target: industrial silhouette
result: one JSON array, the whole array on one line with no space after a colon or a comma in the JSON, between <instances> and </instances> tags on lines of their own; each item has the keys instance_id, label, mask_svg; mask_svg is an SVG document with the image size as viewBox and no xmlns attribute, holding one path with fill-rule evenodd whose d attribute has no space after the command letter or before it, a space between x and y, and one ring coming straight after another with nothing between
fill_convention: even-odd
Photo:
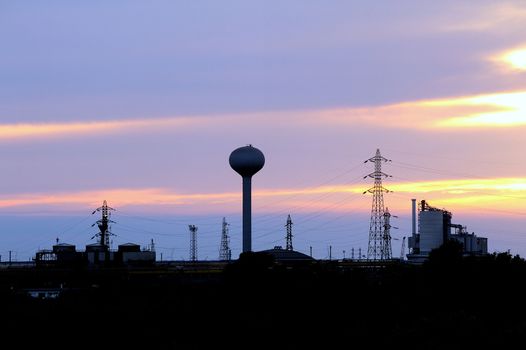
<instances>
[{"instance_id":1,"label":"industrial silhouette","mask_svg":"<svg viewBox=\"0 0 526 350\"><path fill-rule=\"evenodd\" d=\"M195 262L198 260L197 253L197 234L198 228L194 225L189 225L190 237L190 261Z\"/></svg>"},{"instance_id":2,"label":"industrial silhouette","mask_svg":"<svg viewBox=\"0 0 526 350\"><path fill-rule=\"evenodd\" d=\"M388 193L390 191L382 186L382 178L392 176L382 172L382 162L388 162L389 160L381 156L379 148L377 150L375 156L365 161L365 163L370 162L374 163L374 172L369 174L363 178L370 177L374 179L374 186L368 190L364 192L364 194L368 192L373 194L369 235L368 254L368 258L374 260L390 260L392 257L391 238L388 230L386 230L384 201L383 194L384 192Z\"/></svg>"},{"instance_id":3,"label":"industrial silhouette","mask_svg":"<svg viewBox=\"0 0 526 350\"><path fill-rule=\"evenodd\" d=\"M98 266L102 267L131 266L129 265L153 266L156 260L155 247L152 239L149 247L141 250L140 245L133 243L125 243L119 245L117 251L111 250L109 236L114 235L110 230L110 224L116 222L110 219L111 212L116 210L108 205L105 199L103 205L92 212L92 215L98 212L101 212L101 218L91 225L93 228L96 224L100 231L92 236L91 239L98 238L98 242L86 245L84 252L76 250L76 246L65 242L59 243L58 237L56 243L51 250L44 249L37 252L34 259L36 266L41 267L73 267L77 268Z\"/></svg>"},{"instance_id":4,"label":"industrial silhouette","mask_svg":"<svg viewBox=\"0 0 526 350\"><path fill-rule=\"evenodd\" d=\"M252 236L251 185L252 176L262 169L265 163L265 157L261 151L251 145L249 145L238 148L232 152L229 158L230 165L238 174L242 176L243 182L243 246L242 251L247 252L252 251Z\"/></svg>"},{"instance_id":5,"label":"industrial silhouette","mask_svg":"<svg viewBox=\"0 0 526 350\"><path fill-rule=\"evenodd\" d=\"M109 236L114 234L110 232L110 223L116 223L110 219L111 211L114 211L115 209L108 206L105 199L102 206L94 210L92 214L94 214L97 212L101 212L102 216L100 220L99 220L91 226L97 225L100 231L94 236L91 238L99 237L99 242L100 246L104 247L104 249L109 249L110 244L109 243Z\"/></svg>"},{"instance_id":6,"label":"industrial silhouette","mask_svg":"<svg viewBox=\"0 0 526 350\"><path fill-rule=\"evenodd\" d=\"M418 217L419 224L417 229L416 199L412 199L412 231L407 243L409 251L407 258L410 263L422 263L428 259L430 251L451 240L462 242L465 255L487 255L487 238L476 236L468 233L465 226L451 223L451 212L431 207L424 199L420 203ZM86 246L86 252L77 252L74 245L56 242L52 250L38 250L34 260L37 265L73 262L77 264L81 261L90 264L109 265L123 262L120 252L137 253L134 257L128 256L125 261L155 262L156 258L153 239L149 248L141 250L139 245L132 243L121 244L116 252L112 250L110 237L115 234L111 232L111 225L116 223L111 218L111 213L115 211L104 199L102 206L93 210L92 215L98 212L102 215L92 226L97 226L99 230L91 239L97 238L97 242ZM382 179L392 176L382 172L382 163L391 162L377 150L375 155L363 163L374 163L374 171L366 176L374 180L374 186L363 193L373 193L367 256L363 256L360 247L356 258L354 246L348 259L343 252L343 260L349 262L380 264L406 260L406 236L402 239L400 257L393 257L391 243L392 239L400 240L391 236L391 229L398 229L391 225L391 218L395 218L385 205L383 193L391 192L383 186ZM242 178L242 253L252 252L252 214L251 193L252 178L265 164L265 158L262 152L250 144L236 149L230 154L229 164ZM278 244L273 249L263 250L279 261L312 260L312 245L309 256L294 250L292 240L293 236L292 229L293 223L290 213L286 220L285 250ZM223 219L220 240L218 261L227 262L232 261L232 252L230 246L229 224ZM190 234L189 262L198 262L197 225L188 225ZM332 260L332 244L328 244L328 259ZM12 265L10 253L9 265ZM453 234L450 229L456 229Z\"/></svg>"},{"instance_id":7,"label":"industrial silhouette","mask_svg":"<svg viewBox=\"0 0 526 350\"><path fill-rule=\"evenodd\" d=\"M40 346L43 338L57 335L56 348L67 347L85 337L85 332L103 319L115 320L97 334L97 340L106 347L210 348L234 329L250 339L258 339L258 347L309 348L318 342L334 348L352 339L354 345L370 344L372 338L379 347L406 346L409 338L417 348L441 348L451 346L510 346L523 338L523 318L526 307L521 301L525 289L526 260L503 253L487 254L487 239L468 233L465 226L452 223L452 212L430 206L426 200L421 200L417 210L416 199L412 199L412 231L408 241L409 252L405 261L405 236L402 242L401 257L393 258L391 247L391 219L395 218L384 205L382 179L387 176L381 169L381 164L387 161L379 152L366 162L375 162L375 171L368 176L374 179L374 186L368 190L373 196L367 257L361 248L351 250L350 259L343 253L343 259L332 259L332 244L328 248L328 259L313 259L310 246L310 256L294 250L293 240L302 233L293 232L293 218L288 214L284 225L279 225L285 245L257 252L252 252L251 211L251 178L266 163L263 154L251 145L235 150L230 156L229 165L243 177L243 251L238 259L231 259L229 224L223 217L220 233L214 230L220 240L218 261L198 261L197 225L188 225L190 236L189 259L180 261L156 261L154 241L145 249L134 243L121 244L115 252L111 247L111 213L116 211L105 202L91 214L102 213L96 224L100 231L93 236L98 242L86 246L86 251L77 251L75 246L58 240L51 250L37 251L34 265L19 267L8 263L0 264L0 307L3 313L3 344L21 347ZM30 338L16 336L21 325ZM277 330L287 330L281 338ZM358 317L339 317L353 314Z\"/></svg>"},{"instance_id":8,"label":"industrial silhouette","mask_svg":"<svg viewBox=\"0 0 526 350\"><path fill-rule=\"evenodd\" d=\"M292 234L292 224L293 226L292 220L290 214L288 216L286 225L285 225L287 233L286 238L286 250L291 251L293 250L292 239L293 235Z\"/></svg>"},{"instance_id":9,"label":"industrial silhouette","mask_svg":"<svg viewBox=\"0 0 526 350\"><path fill-rule=\"evenodd\" d=\"M230 239L229 234L229 225L226 221L226 217L223 217L222 226L221 241L220 245L219 260L226 261L230 261L231 259Z\"/></svg>"}]
</instances>

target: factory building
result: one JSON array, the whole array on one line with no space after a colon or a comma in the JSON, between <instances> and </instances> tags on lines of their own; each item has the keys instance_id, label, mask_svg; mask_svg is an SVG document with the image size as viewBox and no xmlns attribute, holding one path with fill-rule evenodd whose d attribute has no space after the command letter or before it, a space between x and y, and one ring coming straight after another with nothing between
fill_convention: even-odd
<instances>
[{"instance_id":1,"label":"factory building","mask_svg":"<svg viewBox=\"0 0 526 350\"><path fill-rule=\"evenodd\" d=\"M465 255L482 255L487 254L487 238L477 236L473 233L468 233L466 227L458 224L452 224L452 213L444 209L440 209L432 207L424 200L419 203L418 214L418 232L416 232L417 223L416 222L416 200L413 198L412 223L413 231L408 241L409 251L407 257L410 262L420 263L426 260L432 250L438 248L448 240L455 240L463 244L463 250Z\"/></svg>"},{"instance_id":2,"label":"factory building","mask_svg":"<svg viewBox=\"0 0 526 350\"><path fill-rule=\"evenodd\" d=\"M113 235L110 231L110 223L115 223L110 218L110 212L116 210L108 206L105 200L102 206L94 210L92 214L99 212L103 213L101 219L91 226L97 225L100 231L91 238L98 237L98 242L86 245L84 252L76 250L76 246L65 243L59 243L58 239L52 250L41 250L37 252L34 260L37 265L41 266L45 265L74 266L119 266L135 264L136 265L146 265L153 264L156 259L153 238L149 247L141 250L139 245L132 243L120 244L117 251L110 249L110 244L109 236Z\"/></svg>"},{"instance_id":3,"label":"factory building","mask_svg":"<svg viewBox=\"0 0 526 350\"><path fill-rule=\"evenodd\" d=\"M311 262L316 260L310 256L297 251L292 250L284 249L280 246L275 246L273 249L265 250L261 252L269 254L274 258L276 262Z\"/></svg>"},{"instance_id":4,"label":"factory building","mask_svg":"<svg viewBox=\"0 0 526 350\"><path fill-rule=\"evenodd\" d=\"M79 266L116 266L139 265L150 265L154 263L156 259L156 254L153 246L141 250L139 245L132 243L120 244L117 251L109 249L104 245L97 243L86 245L85 251L77 251L75 245L64 243L53 245L53 250L41 250L37 252L34 261L39 266L48 265L68 267Z\"/></svg>"}]
</instances>

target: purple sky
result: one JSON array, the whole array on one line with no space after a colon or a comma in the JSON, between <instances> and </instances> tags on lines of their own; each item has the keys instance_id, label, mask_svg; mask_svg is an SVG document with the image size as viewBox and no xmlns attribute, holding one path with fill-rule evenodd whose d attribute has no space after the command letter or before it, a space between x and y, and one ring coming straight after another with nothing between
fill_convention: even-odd
<instances>
[{"instance_id":1,"label":"purple sky","mask_svg":"<svg viewBox=\"0 0 526 350\"><path fill-rule=\"evenodd\" d=\"M384 170L394 176L386 186L396 190L385 202L399 218L392 251L399 256L401 238L410 232L410 198L424 199L453 212L455 221L467 225L469 230L490 238L489 250L508 250L526 256L523 224L526 214L526 168L524 161L526 118L526 69L521 69L520 53L526 49L526 4L522 1L288 1L0 1L0 170L2 178L0 185L0 252L3 260L9 249L17 253L17 259L30 259L38 248L50 247L56 237L81 246L90 242L96 217L87 217L105 199L118 210L114 215L115 244L131 241L146 245L153 237L166 258L188 258L188 223L200 227L200 258L216 259L222 216L230 220L234 256L240 250L241 178L228 167L228 156L234 148L250 143L264 151L268 163L254 179L254 249L283 245L285 217L290 213L295 223L295 247L306 253L311 245L317 257L324 258L331 244L336 257L367 245L371 198L360 193L372 185L361 177L373 170L362 161L372 156L378 147L393 162ZM518 53L518 59L508 60L507 53Z\"/></svg>"}]
</instances>

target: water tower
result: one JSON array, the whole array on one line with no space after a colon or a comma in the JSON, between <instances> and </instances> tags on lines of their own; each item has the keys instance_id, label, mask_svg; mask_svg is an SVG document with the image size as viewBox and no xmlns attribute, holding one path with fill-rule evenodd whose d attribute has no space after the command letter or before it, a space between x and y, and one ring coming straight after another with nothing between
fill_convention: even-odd
<instances>
[{"instance_id":1,"label":"water tower","mask_svg":"<svg viewBox=\"0 0 526 350\"><path fill-rule=\"evenodd\" d=\"M238 148L232 152L229 158L230 166L238 173L242 176L243 180L243 241L242 252L248 252L252 250L251 243L251 182L252 176L262 169L265 163L265 157L261 151L251 145L249 145Z\"/></svg>"}]
</instances>

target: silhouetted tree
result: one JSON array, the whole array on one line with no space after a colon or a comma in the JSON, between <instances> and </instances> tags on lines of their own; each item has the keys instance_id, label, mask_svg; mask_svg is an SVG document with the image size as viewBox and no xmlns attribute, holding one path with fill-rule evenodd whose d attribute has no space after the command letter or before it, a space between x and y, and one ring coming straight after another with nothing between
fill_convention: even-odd
<instances>
[{"instance_id":1,"label":"silhouetted tree","mask_svg":"<svg viewBox=\"0 0 526 350\"><path fill-rule=\"evenodd\" d=\"M431 265L448 266L459 265L462 260L463 248L463 244L455 240L448 240L438 248L432 250L429 255L428 264Z\"/></svg>"},{"instance_id":2,"label":"silhouetted tree","mask_svg":"<svg viewBox=\"0 0 526 350\"><path fill-rule=\"evenodd\" d=\"M273 266L275 261L274 257L270 254L263 252L244 252L246 253L241 253L239 259L226 267L225 272L237 274L241 273L246 274L248 273L253 275L256 274L260 274L271 269Z\"/></svg>"}]
</instances>

